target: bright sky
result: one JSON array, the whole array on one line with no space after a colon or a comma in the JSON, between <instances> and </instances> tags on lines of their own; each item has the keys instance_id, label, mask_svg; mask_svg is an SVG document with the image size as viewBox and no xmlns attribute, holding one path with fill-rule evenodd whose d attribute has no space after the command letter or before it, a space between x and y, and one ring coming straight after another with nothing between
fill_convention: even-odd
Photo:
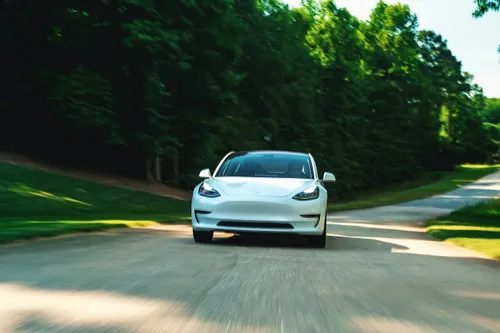
<instances>
[{"instance_id":1,"label":"bright sky","mask_svg":"<svg viewBox=\"0 0 500 333\"><path fill-rule=\"evenodd\" d=\"M475 19L471 16L476 6L473 0L385 0L386 3L394 3L401 2L409 5L413 13L417 15L421 29L432 30L442 35L448 42L448 47L461 62L464 70L474 75L476 83L483 88L486 97L500 97L500 55L496 52L500 42L500 12L489 12L481 18ZM362 20L368 20L372 9L376 6L378 0L336 0L335 2L338 6L347 8L351 14ZM300 6L301 0L281 0L293 6Z\"/></svg>"}]
</instances>

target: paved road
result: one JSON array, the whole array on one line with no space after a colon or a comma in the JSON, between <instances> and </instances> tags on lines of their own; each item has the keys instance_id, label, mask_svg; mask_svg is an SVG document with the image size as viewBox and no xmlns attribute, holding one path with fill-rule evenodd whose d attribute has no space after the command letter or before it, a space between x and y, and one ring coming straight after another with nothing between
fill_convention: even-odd
<instances>
[{"instance_id":1,"label":"paved road","mask_svg":"<svg viewBox=\"0 0 500 333\"><path fill-rule=\"evenodd\" d=\"M500 263L479 258L473 253L428 239L417 226L422 220L460 207L468 202L500 194L500 173L481 180L476 184L442 196L389 207L330 215L328 229L328 248L324 250L310 249L299 239L262 238L258 240L238 237L221 237L213 245L195 245L184 228L110 232L94 236L80 236L33 242L0 248L0 332L96 333L101 332L205 332L352 333L417 333L500 332Z\"/></svg>"}]
</instances>

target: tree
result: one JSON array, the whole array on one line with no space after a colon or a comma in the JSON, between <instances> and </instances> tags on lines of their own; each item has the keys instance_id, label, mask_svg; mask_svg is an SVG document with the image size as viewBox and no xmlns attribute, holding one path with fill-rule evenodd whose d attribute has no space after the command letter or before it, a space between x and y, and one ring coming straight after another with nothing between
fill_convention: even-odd
<instances>
[{"instance_id":1,"label":"tree","mask_svg":"<svg viewBox=\"0 0 500 333\"><path fill-rule=\"evenodd\" d=\"M487 98L484 103L484 107L480 112L480 114L484 121L487 122L495 124L500 124L500 98Z\"/></svg>"},{"instance_id":2,"label":"tree","mask_svg":"<svg viewBox=\"0 0 500 333\"><path fill-rule=\"evenodd\" d=\"M291 9L279 0L210 0L162 2L146 0L93 1L70 0L66 1L13 1L5 3L2 19L8 29L0 29L0 34L8 44L1 102L0 149L11 150L57 163L167 182L189 189L198 181L197 174L202 167L213 166L230 150L279 149L312 152L321 171L334 171L340 180L331 190L332 196L344 199L354 197L361 191L419 177L423 171L446 167L465 161L485 161L497 139L495 101L485 98L440 36L432 31L419 30L417 18L406 5L378 3L368 21L361 21L331 1L303 0L303 7ZM271 144L263 139L272 136Z\"/></svg>"},{"instance_id":3,"label":"tree","mask_svg":"<svg viewBox=\"0 0 500 333\"><path fill-rule=\"evenodd\" d=\"M482 17L484 14L491 10L492 11L499 11L500 9L500 0L473 0L476 4L476 8L474 12L473 11L473 16L476 18Z\"/></svg>"}]
</instances>

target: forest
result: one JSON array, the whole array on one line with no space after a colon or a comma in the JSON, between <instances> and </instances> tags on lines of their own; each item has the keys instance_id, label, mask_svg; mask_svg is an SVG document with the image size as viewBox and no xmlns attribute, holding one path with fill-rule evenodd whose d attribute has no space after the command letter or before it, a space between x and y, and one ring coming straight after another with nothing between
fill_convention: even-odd
<instances>
[{"instance_id":1,"label":"forest","mask_svg":"<svg viewBox=\"0 0 500 333\"><path fill-rule=\"evenodd\" d=\"M0 150L16 152L62 165L160 181L188 189L196 184L199 169L213 167L230 150L276 149L311 152L321 171L333 171L339 180L331 194L339 198L349 198L359 192L421 177L426 171L449 170L459 163L489 163L500 146L500 99L487 98L448 47L446 39L436 32L420 29L417 18L408 5L377 3L368 21L361 21L331 1L303 1L302 7L292 8L278 0L178 0L172 1L136 0L94 1L72 0L12 0L4 3L1 34L7 46L0 105ZM479 5L477 16L485 12Z\"/></svg>"}]
</instances>

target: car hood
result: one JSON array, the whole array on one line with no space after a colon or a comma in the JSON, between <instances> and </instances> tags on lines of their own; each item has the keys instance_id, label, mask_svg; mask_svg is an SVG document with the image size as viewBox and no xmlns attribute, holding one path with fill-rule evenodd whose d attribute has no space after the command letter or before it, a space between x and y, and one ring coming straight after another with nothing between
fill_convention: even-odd
<instances>
[{"instance_id":1,"label":"car hood","mask_svg":"<svg viewBox=\"0 0 500 333\"><path fill-rule=\"evenodd\" d=\"M307 184L314 185L314 180L308 179L274 178L235 177L214 178L219 189L225 194L232 196L249 196L272 197L284 197L289 195L303 187Z\"/></svg>"}]
</instances>

